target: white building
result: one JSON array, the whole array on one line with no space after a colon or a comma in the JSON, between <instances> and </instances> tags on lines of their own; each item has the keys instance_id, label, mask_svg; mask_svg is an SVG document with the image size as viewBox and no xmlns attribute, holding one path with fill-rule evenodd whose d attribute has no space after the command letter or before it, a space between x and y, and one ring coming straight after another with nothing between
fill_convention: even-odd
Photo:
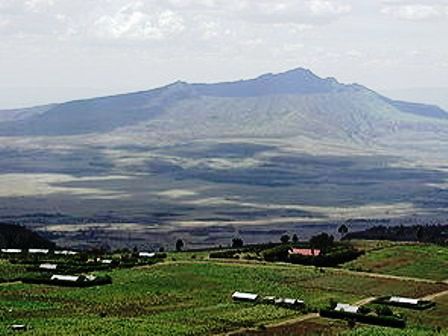
<instances>
[{"instance_id":1,"label":"white building","mask_svg":"<svg viewBox=\"0 0 448 336\"><path fill-rule=\"evenodd\" d=\"M157 255L156 254L155 252L139 252L138 256L140 257L147 258L153 258Z\"/></svg>"},{"instance_id":2,"label":"white building","mask_svg":"<svg viewBox=\"0 0 448 336\"><path fill-rule=\"evenodd\" d=\"M232 298L233 300L244 301L249 301L253 302L257 300L258 299L258 295L256 294L240 292L235 292L232 294Z\"/></svg>"},{"instance_id":3,"label":"white building","mask_svg":"<svg viewBox=\"0 0 448 336\"><path fill-rule=\"evenodd\" d=\"M39 266L39 269L50 270L56 270L57 268L57 264L44 263Z\"/></svg>"},{"instance_id":4,"label":"white building","mask_svg":"<svg viewBox=\"0 0 448 336\"><path fill-rule=\"evenodd\" d=\"M51 280L72 282L76 282L78 281L80 277L79 276L61 275L52 275L50 279Z\"/></svg>"},{"instance_id":5,"label":"white building","mask_svg":"<svg viewBox=\"0 0 448 336\"><path fill-rule=\"evenodd\" d=\"M18 254L22 253L22 250L20 249L1 249L2 254L3 253L12 254Z\"/></svg>"},{"instance_id":6,"label":"white building","mask_svg":"<svg viewBox=\"0 0 448 336\"><path fill-rule=\"evenodd\" d=\"M334 310L336 311L352 313L359 313L359 308L361 307L348 304L338 303L335 308Z\"/></svg>"},{"instance_id":7,"label":"white building","mask_svg":"<svg viewBox=\"0 0 448 336\"><path fill-rule=\"evenodd\" d=\"M58 250L53 252L55 253L53 254L58 255L74 255L78 254L78 252L66 250Z\"/></svg>"},{"instance_id":8,"label":"white building","mask_svg":"<svg viewBox=\"0 0 448 336\"><path fill-rule=\"evenodd\" d=\"M27 251L31 254L48 254L49 252L49 250L47 249L30 249Z\"/></svg>"},{"instance_id":9,"label":"white building","mask_svg":"<svg viewBox=\"0 0 448 336\"><path fill-rule=\"evenodd\" d=\"M400 303L412 305L417 305L419 304L419 300L417 299L415 299L403 297L392 296L391 298L390 296L389 302L396 303Z\"/></svg>"}]
</instances>

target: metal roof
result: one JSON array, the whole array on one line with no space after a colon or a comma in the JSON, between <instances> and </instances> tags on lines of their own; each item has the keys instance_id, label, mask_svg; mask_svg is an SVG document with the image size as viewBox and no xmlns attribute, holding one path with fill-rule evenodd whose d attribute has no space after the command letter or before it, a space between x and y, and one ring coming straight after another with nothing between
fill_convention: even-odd
<instances>
[{"instance_id":1,"label":"metal roof","mask_svg":"<svg viewBox=\"0 0 448 336\"><path fill-rule=\"evenodd\" d=\"M232 298L235 299L248 300L253 301L257 300L258 296L257 294L249 293L239 292L235 292L232 294Z\"/></svg>"},{"instance_id":2,"label":"metal roof","mask_svg":"<svg viewBox=\"0 0 448 336\"><path fill-rule=\"evenodd\" d=\"M336 311L340 311L352 313L358 313L359 307L357 306L352 305L348 304L338 303L334 310Z\"/></svg>"},{"instance_id":3,"label":"metal roof","mask_svg":"<svg viewBox=\"0 0 448 336\"><path fill-rule=\"evenodd\" d=\"M400 297L392 296L389 300L390 302L403 303L407 304L418 305L419 301L418 299L414 299L410 298Z\"/></svg>"}]
</instances>

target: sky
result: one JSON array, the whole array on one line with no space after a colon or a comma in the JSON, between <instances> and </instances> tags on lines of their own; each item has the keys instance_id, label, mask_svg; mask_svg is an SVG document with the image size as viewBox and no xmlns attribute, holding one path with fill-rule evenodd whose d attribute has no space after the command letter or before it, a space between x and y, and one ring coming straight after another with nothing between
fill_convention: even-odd
<instances>
[{"instance_id":1,"label":"sky","mask_svg":"<svg viewBox=\"0 0 448 336\"><path fill-rule=\"evenodd\" d=\"M308 68L321 77L336 77L340 82L351 83L356 82L380 91L422 88L448 88L448 0L0 0L0 108L13 108L81 98L150 89L179 80L190 82L214 82L250 78L269 72L275 73L298 67Z\"/></svg>"}]
</instances>

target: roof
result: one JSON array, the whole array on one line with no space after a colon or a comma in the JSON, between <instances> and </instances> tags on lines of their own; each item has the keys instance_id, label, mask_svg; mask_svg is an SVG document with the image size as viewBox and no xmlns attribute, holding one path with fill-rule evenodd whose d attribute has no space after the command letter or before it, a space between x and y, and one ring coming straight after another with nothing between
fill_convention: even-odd
<instances>
[{"instance_id":1,"label":"roof","mask_svg":"<svg viewBox=\"0 0 448 336\"><path fill-rule=\"evenodd\" d=\"M66 250L57 250L59 251L54 251L54 254L59 255L74 255L78 254L78 252Z\"/></svg>"},{"instance_id":2,"label":"roof","mask_svg":"<svg viewBox=\"0 0 448 336\"><path fill-rule=\"evenodd\" d=\"M50 279L51 280L67 281L71 282L75 282L79 280L79 276L60 275L59 275L52 275Z\"/></svg>"},{"instance_id":3,"label":"roof","mask_svg":"<svg viewBox=\"0 0 448 336\"><path fill-rule=\"evenodd\" d=\"M53 264L46 263L42 264L38 267L41 269L55 270L57 268L57 264Z\"/></svg>"},{"instance_id":4,"label":"roof","mask_svg":"<svg viewBox=\"0 0 448 336\"><path fill-rule=\"evenodd\" d=\"M358 313L359 307L357 306L352 305L348 304L338 303L334 310L336 311L340 311L352 313Z\"/></svg>"},{"instance_id":5,"label":"roof","mask_svg":"<svg viewBox=\"0 0 448 336\"><path fill-rule=\"evenodd\" d=\"M28 252L32 254L48 254L49 252L49 250L47 249L29 249Z\"/></svg>"},{"instance_id":6,"label":"roof","mask_svg":"<svg viewBox=\"0 0 448 336\"><path fill-rule=\"evenodd\" d=\"M110 259L104 259L100 261L102 262L100 263L107 264L111 264L113 261Z\"/></svg>"},{"instance_id":7,"label":"roof","mask_svg":"<svg viewBox=\"0 0 448 336\"><path fill-rule=\"evenodd\" d=\"M275 300L275 303L280 304L294 305L299 304L303 304L304 302L304 301L296 299L288 298L279 298Z\"/></svg>"},{"instance_id":8,"label":"roof","mask_svg":"<svg viewBox=\"0 0 448 336\"><path fill-rule=\"evenodd\" d=\"M419 301L418 299L414 299L402 297L391 296L389 300L391 302L402 303L414 305L418 305Z\"/></svg>"},{"instance_id":9,"label":"roof","mask_svg":"<svg viewBox=\"0 0 448 336\"><path fill-rule=\"evenodd\" d=\"M232 298L235 299L248 300L253 301L257 300L258 296L257 294L248 293L240 292L235 292L232 294Z\"/></svg>"},{"instance_id":10,"label":"roof","mask_svg":"<svg viewBox=\"0 0 448 336\"><path fill-rule=\"evenodd\" d=\"M96 279L97 277L93 275L86 275L85 278L87 281L92 281Z\"/></svg>"},{"instance_id":11,"label":"roof","mask_svg":"<svg viewBox=\"0 0 448 336\"><path fill-rule=\"evenodd\" d=\"M1 249L1 252L4 253L22 253L22 250L20 249Z\"/></svg>"},{"instance_id":12,"label":"roof","mask_svg":"<svg viewBox=\"0 0 448 336\"><path fill-rule=\"evenodd\" d=\"M297 248L292 248L287 252L290 254L295 255L312 256L316 256L320 255L321 251L322 250L317 249L313 249Z\"/></svg>"},{"instance_id":13,"label":"roof","mask_svg":"<svg viewBox=\"0 0 448 336\"><path fill-rule=\"evenodd\" d=\"M139 255L141 257L147 257L151 258L156 256L156 253L154 252L139 252L138 256Z\"/></svg>"}]
</instances>

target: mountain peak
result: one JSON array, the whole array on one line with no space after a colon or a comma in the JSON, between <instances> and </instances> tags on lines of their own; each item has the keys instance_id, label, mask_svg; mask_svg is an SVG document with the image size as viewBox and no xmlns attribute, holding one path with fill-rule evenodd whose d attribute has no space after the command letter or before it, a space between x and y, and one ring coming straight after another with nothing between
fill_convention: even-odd
<instances>
[{"instance_id":1,"label":"mountain peak","mask_svg":"<svg viewBox=\"0 0 448 336\"><path fill-rule=\"evenodd\" d=\"M208 96L237 97L259 96L281 94L302 94L325 93L339 90L345 87L333 78L323 79L316 75L308 69L299 67L285 72L275 74L271 73L267 73L253 79L243 80L238 81L212 84L193 84L196 91L200 94Z\"/></svg>"}]
</instances>

